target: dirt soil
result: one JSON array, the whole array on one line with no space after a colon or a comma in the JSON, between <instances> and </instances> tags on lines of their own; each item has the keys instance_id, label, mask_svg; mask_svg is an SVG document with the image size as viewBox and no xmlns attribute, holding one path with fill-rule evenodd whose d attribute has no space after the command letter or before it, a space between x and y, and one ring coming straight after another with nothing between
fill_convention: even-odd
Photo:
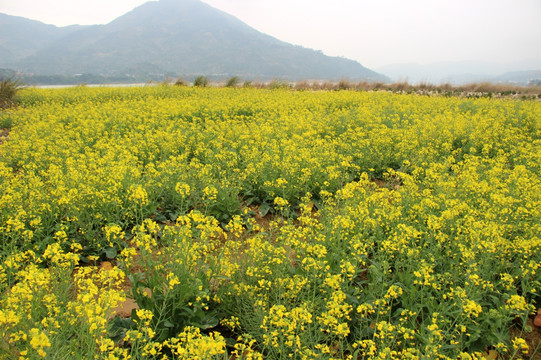
<instances>
[{"instance_id":1,"label":"dirt soil","mask_svg":"<svg viewBox=\"0 0 541 360\"><path fill-rule=\"evenodd\" d=\"M2 129L0 129L0 145L10 137L8 137L10 130L11 129L4 128Z\"/></svg>"},{"instance_id":2,"label":"dirt soil","mask_svg":"<svg viewBox=\"0 0 541 360\"><path fill-rule=\"evenodd\" d=\"M513 326L510 330L511 338L521 337L525 340L529 347L529 351L528 354L523 356L524 359L541 360L541 327L535 326L534 323L534 318L532 315L527 321L527 328L531 328L531 331L519 331L521 330ZM541 314L541 309L539 309L537 314Z\"/></svg>"}]
</instances>

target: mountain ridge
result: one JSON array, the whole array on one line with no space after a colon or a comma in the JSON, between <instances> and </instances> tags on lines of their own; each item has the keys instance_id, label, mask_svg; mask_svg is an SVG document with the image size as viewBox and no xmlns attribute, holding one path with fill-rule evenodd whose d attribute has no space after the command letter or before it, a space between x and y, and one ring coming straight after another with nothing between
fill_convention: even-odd
<instances>
[{"instance_id":1,"label":"mountain ridge","mask_svg":"<svg viewBox=\"0 0 541 360\"><path fill-rule=\"evenodd\" d=\"M70 75L84 73L107 75L129 74L130 69L152 68L156 72L184 75L203 74L213 76L238 76L257 79L278 78L295 80L304 79L337 79L345 78L354 80L389 81L387 77L364 67L356 61L343 58L326 56L322 52L289 44L252 28L235 17L198 0L158 0L145 3L105 25L49 29L52 35L33 49L33 53L21 51L11 58L0 60L0 67L15 68L24 72L48 75ZM6 36L0 36L0 49L6 42ZM0 34L6 34L3 27L0 21Z\"/></svg>"},{"instance_id":2,"label":"mountain ridge","mask_svg":"<svg viewBox=\"0 0 541 360\"><path fill-rule=\"evenodd\" d=\"M450 61L425 64L411 63L404 63L392 64L376 68L376 71L384 73L394 81L407 81L411 83L416 83L423 82L436 84L441 83L450 83L456 85L468 83L488 81L489 82L515 82L523 84L527 84L529 80L536 80L538 71L541 70L541 60L537 59L529 59L507 63L503 63L480 61ZM513 77L510 73L514 73L518 76ZM527 74L533 75L529 78Z\"/></svg>"},{"instance_id":3,"label":"mountain ridge","mask_svg":"<svg viewBox=\"0 0 541 360\"><path fill-rule=\"evenodd\" d=\"M68 34L85 28L87 26L74 25L63 27L57 27L53 25L45 24L39 21L0 13L0 34L10 34L7 36L0 36L0 51L3 61L15 61L31 54L41 47L45 46Z\"/></svg>"}]
</instances>

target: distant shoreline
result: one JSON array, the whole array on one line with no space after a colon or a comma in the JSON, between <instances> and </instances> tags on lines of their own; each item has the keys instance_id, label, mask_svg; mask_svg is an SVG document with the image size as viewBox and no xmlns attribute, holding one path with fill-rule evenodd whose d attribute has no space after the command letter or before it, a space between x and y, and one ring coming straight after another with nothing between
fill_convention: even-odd
<instances>
[{"instance_id":1,"label":"distant shoreline","mask_svg":"<svg viewBox=\"0 0 541 360\"><path fill-rule=\"evenodd\" d=\"M107 84L68 84L46 85L30 85L24 86L30 88L53 89L69 88L76 87L84 86L89 87L131 87L150 86L154 86L158 84L154 82L150 82L146 83L131 83L117 84L113 83Z\"/></svg>"}]
</instances>

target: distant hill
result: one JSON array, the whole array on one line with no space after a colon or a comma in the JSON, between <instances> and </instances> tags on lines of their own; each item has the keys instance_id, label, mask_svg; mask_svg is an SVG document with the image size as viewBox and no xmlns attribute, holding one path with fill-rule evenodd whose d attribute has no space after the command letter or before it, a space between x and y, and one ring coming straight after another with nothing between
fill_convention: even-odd
<instances>
[{"instance_id":1,"label":"distant hill","mask_svg":"<svg viewBox=\"0 0 541 360\"><path fill-rule=\"evenodd\" d=\"M366 68L357 62L343 58L326 56L321 52L289 44L255 30L239 20L198 0L161 0L146 3L106 25L60 28L25 19L3 15L0 19L0 51L8 56L1 55L0 68L11 68L20 71L46 75L68 75L88 73L109 76L146 73L150 75L163 74L226 76L236 75L246 78L265 79L269 78L298 79L341 79L381 81L386 82L389 78Z\"/></svg>"},{"instance_id":2,"label":"distant hill","mask_svg":"<svg viewBox=\"0 0 541 360\"><path fill-rule=\"evenodd\" d=\"M50 45L65 36L73 32L83 29L87 27L77 25L65 27L57 27L53 25L47 25L38 21L26 19L21 17L12 16L0 13L0 67L15 67L22 59L33 54L40 49Z\"/></svg>"},{"instance_id":3,"label":"distant hill","mask_svg":"<svg viewBox=\"0 0 541 360\"><path fill-rule=\"evenodd\" d=\"M434 84L447 83L458 85L469 83L486 81L495 82L507 82L528 85L528 74L536 73L534 69L541 69L541 60L532 59L508 63L497 63L473 61L449 62L441 62L424 65L412 63L398 64L394 64L381 67L376 70L387 75L394 81L407 81L411 83L425 82Z\"/></svg>"},{"instance_id":4,"label":"distant hill","mask_svg":"<svg viewBox=\"0 0 541 360\"><path fill-rule=\"evenodd\" d=\"M508 72L503 74L499 76L494 79L496 82L513 83L531 85L541 85L541 70L531 70L529 71L520 71Z\"/></svg>"}]
</instances>

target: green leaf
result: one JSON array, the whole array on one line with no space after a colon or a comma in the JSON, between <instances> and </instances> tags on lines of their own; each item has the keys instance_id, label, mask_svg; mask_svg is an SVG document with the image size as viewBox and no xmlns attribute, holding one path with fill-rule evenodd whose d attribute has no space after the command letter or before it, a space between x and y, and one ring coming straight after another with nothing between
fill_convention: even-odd
<instances>
[{"instance_id":1,"label":"green leaf","mask_svg":"<svg viewBox=\"0 0 541 360\"><path fill-rule=\"evenodd\" d=\"M176 326L173 323L167 320L165 320L163 324L164 326L165 327L169 328L173 328Z\"/></svg>"},{"instance_id":2,"label":"green leaf","mask_svg":"<svg viewBox=\"0 0 541 360\"><path fill-rule=\"evenodd\" d=\"M113 247L107 247L102 250L102 251L108 259L114 259L117 255L118 254L116 249Z\"/></svg>"},{"instance_id":3,"label":"green leaf","mask_svg":"<svg viewBox=\"0 0 541 360\"><path fill-rule=\"evenodd\" d=\"M268 203L264 202L260 205L259 210L259 211L262 217L266 216L269 211L271 208L271 207Z\"/></svg>"},{"instance_id":4,"label":"green leaf","mask_svg":"<svg viewBox=\"0 0 541 360\"><path fill-rule=\"evenodd\" d=\"M109 336L114 342L118 342L124 339L126 334L127 330L131 329L133 323L131 318L122 318L117 316L111 321L111 325L109 331Z\"/></svg>"},{"instance_id":5,"label":"green leaf","mask_svg":"<svg viewBox=\"0 0 541 360\"><path fill-rule=\"evenodd\" d=\"M159 212L155 214L155 221L162 223L166 222L168 220L166 216L162 213Z\"/></svg>"},{"instance_id":6,"label":"green leaf","mask_svg":"<svg viewBox=\"0 0 541 360\"><path fill-rule=\"evenodd\" d=\"M210 329L215 327L218 326L219 322L219 321L216 317L212 316L208 316L204 318L203 318L200 324L199 325L200 328L204 330Z\"/></svg>"},{"instance_id":7,"label":"green leaf","mask_svg":"<svg viewBox=\"0 0 541 360\"><path fill-rule=\"evenodd\" d=\"M227 346L231 348L232 348L237 344L237 340L233 338L227 337L225 338L226 346Z\"/></svg>"}]
</instances>

